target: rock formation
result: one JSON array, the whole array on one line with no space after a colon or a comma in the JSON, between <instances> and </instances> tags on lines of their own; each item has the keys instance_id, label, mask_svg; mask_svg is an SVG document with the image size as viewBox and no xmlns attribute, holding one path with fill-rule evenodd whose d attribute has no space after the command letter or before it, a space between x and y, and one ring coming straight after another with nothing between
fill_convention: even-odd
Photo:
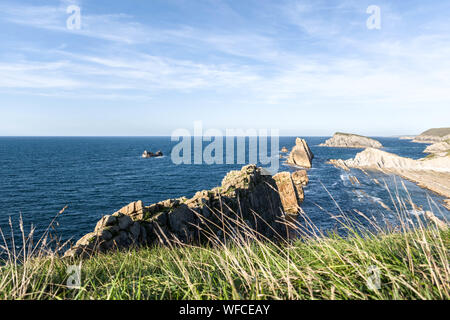
<instances>
[{"instance_id":1,"label":"rock formation","mask_svg":"<svg viewBox=\"0 0 450 320\"><path fill-rule=\"evenodd\" d=\"M426 131L422 133L414 138L413 142L424 143L431 143L442 142L450 139L450 128L434 128Z\"/></svg>"},{"instance_id":2,"label":"rock formation","mask_svg":"<svg viewBox=\"0 0 450 320\"><path fill-rule=\"evenodd\" d=\"M311 168L312 166L312 160L314 156L305 140L300 138L296 138L296 144L291 151L288 157L287 162L288 164L295 165L306 168Z\"/></svg>"},{"instance_id":3,"label":"rock formation","mask_svg":"<svg viewBox=\"0 0 450 320\"><path fill-rule=\"evenodd\" d=\"M333 135L333 137L327 140L323 143L318 146L345 148L365 148L369 147L374 148L381 148L383 147L381 143L374 139L354 134L342 133L338 132Z\"/></svg>"},{"instance_id":4,"label":"rock formation","mask_svg":"<svg viewBox=\"0 0 450 320\"><path fill-rule=\"evenodd\" d=\"M148 158L159 157L163 156L163 155L162 151L157 151L156 153L150 152L146 150L145 150L143 154L142 153L142 158Z\"/></svg>"},{"instance_id":5,"label":"rock formation","mask_svg":"<svg viewBox=\"0 0 450 320\"><path fill-rule=\"evenodd\" d=\"M262 169L249 164L238 171L230 171L223 180L221 186L212 189L198 192L190 199L184 198L171 199L146 206L141 201L133 202L111 215L104 216L97 224L94 231L85 235L70 249L65 253L65 257L86 257L98 252L104 252L114 249L122 249L134 246L145 246L157 244L167 244L173 241L192 244L199 243L212 242L232 237L244 229L271 239L286 236L286 227L283 220L286 213L297 214L298 207L304 196L302 186L307 183L306 172L297 173L292 176L287 172L279 173L273 177L262 174Z\"/></svg>"},{"instance_id":6,"label":"rock formation","mask_svg":"<svg viewBox=\"0 0 450 320\"><path fill-rule=\"evenodd\" d=\"M431 145L427 146L425 150L424 149L424 153L428 153L433 154L440 157L445 156L449 156L450 154L450 137L448 140L441 142L437 142Z\"/></svg>"},{"instance_id":7,"label":"rock formation","mask_svg":"<svg viewBox=\"0 0 450 320\"><path fill-rule=\"evenodd\" d=\"M423 187L448 198L450 198L450 157L433 157L416 160L399 156L394 154L371 148L369 148L356 155L354 159L344 160L330 160L330 162L337 167L346 170L352 168L378 170L388 174L395 174L413 182L417 183L419 187ZM450 209L450 199L443 204Z\"/></svg>"},{"instance_id":8,"label":"rock formation","mask_svg":"<svg viewBox=\"0 0 450 320\"><path fill-rule=\"evenodd\" d=\"M290 151L284 146L283 146L281 150L282 153L286 153Z\"/></svg>"}]
</instances>

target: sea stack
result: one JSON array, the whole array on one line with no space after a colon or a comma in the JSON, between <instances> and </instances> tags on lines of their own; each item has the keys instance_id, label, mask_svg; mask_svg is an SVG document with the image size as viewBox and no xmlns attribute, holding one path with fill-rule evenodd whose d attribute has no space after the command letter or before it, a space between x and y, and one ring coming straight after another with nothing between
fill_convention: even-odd
<instances>
[{"instance_id":1,"label":"sea stack","mask_svg":"<svg viewBox=\"0 0 450 320\"><path fill-rule=\"evenodd\" d=\"M296 144L293 148L288 157L287 162L288 164L295 165L306 168L311 168L312 166L312 160L314 156L305 140L300 138L296 138Z\"/></svg>"},{"instance_id":2,"label":"sea stack","mask_svg":"<svg viewBox=\"0 0 450 320\"><path fill-rule=\"evenodd\" d=\"M155 152L157 153L150 152L146 150L145 150L142 155L142 158L146 158L159 157L163 156L163 153L160 151Z\"/></svg>"},{"instance_id":3,"label":"sea stack","mask_svg":"<svg viewBox=\"0 0 450 320\"><path fill-rule=\"evenodd\" d=\"M374 139L359 135L346 133L336 132L333 137L327 140L323 143L318 146L328 147L347 148L374 148L378 149L383 147L381 143Z\"/></svg>"}]
</instances>

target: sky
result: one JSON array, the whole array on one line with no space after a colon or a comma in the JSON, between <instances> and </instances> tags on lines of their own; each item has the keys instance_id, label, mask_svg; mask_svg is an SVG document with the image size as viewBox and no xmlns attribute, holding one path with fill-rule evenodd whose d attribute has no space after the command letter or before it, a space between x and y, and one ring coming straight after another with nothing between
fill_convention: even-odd
<instances>
[{"instance_id":1,"label":"sky","mask_svg":"<svg viewBox=\"0 0 450 320\"><path fill-rule=\"evenodd\" d=\"M194 121L202 121L204 129L278 129L281 135L328 136L340 131L376 136L417 134L429 128L450 126L450 1L312 0L133 0L124 1L88 0L68 1L48 0L1 0L0 8L0 136L136 136L169 135L177 129L193 130ZM379 28L369 28L367 22L374 12L367 12L369 5L380 8ZM68 9L71 5L80 8L80 25L75 25L74 12Z\"/></svg>"}]
</instances>

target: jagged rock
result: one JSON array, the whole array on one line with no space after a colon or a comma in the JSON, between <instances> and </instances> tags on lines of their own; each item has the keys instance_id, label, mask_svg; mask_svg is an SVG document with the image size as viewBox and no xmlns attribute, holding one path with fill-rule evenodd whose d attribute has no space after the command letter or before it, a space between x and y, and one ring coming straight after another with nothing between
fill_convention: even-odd
<instances>
[{"instance_id":1,"label":"jagged rock","mask_svg":"<svg viewBox=\"0 0 450 320\"><path fill-rule=\"evenodd\" d=\"M333 135L333 137L327 140L323 143L318 146L345 148L365 148L369 147L374 148L381 148L383 147L381 143L374 139L354 134L342 133L338 132Z\"/></svg>"},{"instance_id":2,"label":"jagged rock","mask_svg":"<svg viewBox=\"0 0 450 320\"><path fill-rule=\"evenodd\" d=\"M123 249L134 245L138 246L151 245L159 243L165 245L172 241L180 241L184 243L195 243L215 241L212 235L220 235L220 239L236 236L244 223L258 234L274 239L279 235L286 234L286 228L283 223L284 213L295 213L303 196L302 186L305 181L305 173L296 174L295 184L288 172L278 174L275 178L263 174L262 169L250 164L238 171L231 171L224 178L220 187L198 192L190 200L184 197L176 199L170 199L145 207L141 201L131 203L112 215L103 217L96 225L95 232L86 235L79 240L76 245L65 253L65 257L85 257L97 252L103 252L113 249Z\"/></svg>"},{"instance_id":3,"label":"jagged rock","mask_svg":"<svg viewBox=\"0 0 450 320\"><path fill-rule=\"evenodd\" d=\"M296 138L296 143L288 157L287 162L289 164L295 165L306 168L311 168L312 166L312 160L314 156L305 140L300 138Z\"/></svg>"},{"instance_id":4,"label":"jagged rock","mask_svg":"<svg viewBox=\"0 0 450 320\"><path fill-rule=\"evenodd\" d=\"M309 182L309 178L308 178L306 170L298 170L292 174L292 179L295 185L299 185L306 186Z\"/></svg>"},{"instance_id":5,"label":"jagged rock","mask_svg":"<svg viewBox=\"0 0 450 320\"><path fill-rule=\"evenodd\" d=\"M290 172L282 172L277 174L273 177L276 183L283 207L285 212L291 214L295 214L298 212L298 208L299 204L297 194L291 176Z\"/></svg>"}]
</instances>

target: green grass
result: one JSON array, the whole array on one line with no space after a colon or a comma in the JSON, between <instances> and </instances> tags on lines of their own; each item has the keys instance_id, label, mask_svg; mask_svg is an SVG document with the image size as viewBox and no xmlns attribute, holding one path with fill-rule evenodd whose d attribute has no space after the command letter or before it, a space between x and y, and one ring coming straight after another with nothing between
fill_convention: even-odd
<instances>
[{"instance_id":1,"label":"green grass","mask_svg":"<svg viewBox=\"0 0 450 320\"><path fill-rule=\"evenodd\" d=\"M435 227L402 233L386 234L364 238L355 235L345 240L335 235L280 245L268 242L239 242L214 248L208 247L149 248L99 255L85 261L71 261L53 257L30 259L23 265L8 264L0 270L0 299L7 299L449 299L449 268L448 263L449 231L438 231ZM81 289L70 289L66 287L68 276L66 272L68 265L82 264L82 278ZM375 265L381 272L381 289L373 291L368 288L367 281L369 277L368 268Z\"/></svg>"},{"instance_id":2,"label":"green grass","mask_svg":"<svg viewBox=\"0 0 450 320\"><path fill-rule=\"evenodd\" d=\"M381 228L361 212L354 210L371 225L371 233L367 226L349 219L340 209L338 215L330 214L348 234L345 238L334 234L324 234L312 224L308 216L302 211L297 220L302 224L286 223L301 236L302 240L274 242L263 238L250 229L240 220L236 220L239 230L225 231L230 237L225 244L217 236L211 235L212 246L192 246L179 243L166 247L160 246L99 254L85 260L60 258L60 247L50 251L44 240L48 238L52 223L37 244L24 235L22 220L19 225L22 233L22 248L17 252L17 243L3 247L9 258L0 266L0 299L446 299L450 299L450 275L449 260L450 232L446 223L441 221L428 211L423 215L432 222L419 219L412 223L411 209L416 210L411 198L405 200L391 194L393 209L385 207L389 214L397 216L399 226ZM81 287L73 290L66 285L70 276L67 272L68 266L81 265ZM378 289L371 288L368 281L375 275L368 271L374 268L379 272L380 285Z\"/></svg>"}]
</instances>

